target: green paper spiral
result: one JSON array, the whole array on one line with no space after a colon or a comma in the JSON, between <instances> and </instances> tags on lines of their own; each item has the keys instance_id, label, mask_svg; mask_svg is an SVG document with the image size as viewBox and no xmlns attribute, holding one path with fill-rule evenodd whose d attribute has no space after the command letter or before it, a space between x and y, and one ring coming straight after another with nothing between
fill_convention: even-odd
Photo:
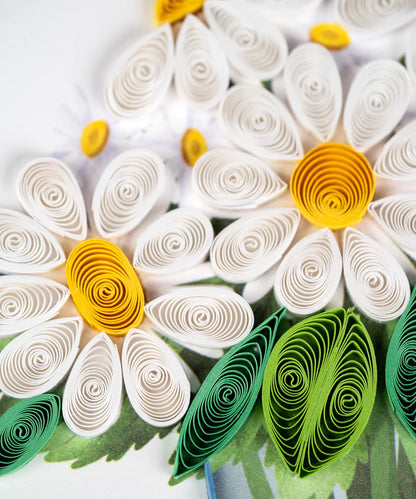
<instances>
[{"instance_id":1,"label":"green paper spiral","mask_svg":"<svg viewBox=\"0 0 416 499\"><path fill-rule=\"evenodd\" d=\"M400 318L392 335L387 353L385 375L387 392L392 406L395 411L398 418L407 431L416 439L416 286L413 290L410 300L406 309Z\"/></svg>"},{"instance_id":2,"label":"green paper spiral","mask_svg":"<svg viewBox=\"0 0 416 499\"><path fill-rule=\"evenodd\" d=\"M229 350L216 364L202 384L185 417L178 440L173 476L177 478L197 468L219 451L230 441L243 424L251 412L260 390L264 371L268 358L276 340L277 329L286 309L282 308L273 314L243 340Z\"/></svg>"},{"instance_id":3,"label":"green paper spiral","mask_svg":"<svg viewBox=\"0 0 416 499\"><path fill-rule=\"evenodd\" d=\"M262 394L263 411L270 435L289 470L302 477L320 470L343 455L353 446L368 422L375 398L377 373L375 354L369 335L358 317L349 311L335 309L306 319L292 327L279 339L270 356L265 372Z\"/></svg>"},{"instance_id":4,"label":"green paper spiral","mask_svg":"<svg viewBox=\"0 0 416 499\"><path fill-rule=\"evenodd\" d=\"M61 402L59 396L52 394L44 394L23 400L10 408L0 419L0 476L16 471L31 460L42 448L52 435L57 425L59 419Z\"/></svg>"}]
</instances>

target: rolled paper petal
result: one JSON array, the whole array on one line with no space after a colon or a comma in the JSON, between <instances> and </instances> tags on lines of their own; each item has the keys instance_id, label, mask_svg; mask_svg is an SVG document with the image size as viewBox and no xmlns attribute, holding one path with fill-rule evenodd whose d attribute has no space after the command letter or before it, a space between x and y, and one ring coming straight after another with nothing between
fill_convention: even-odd
<instances>
[{"instance_id":1,"label":"rolled paper petal","mask_svg":"<svg viewBox=\"0 0 416 499\"><path fill-rule=\"evenodd\" d=\"M26 165L19 175L17 186L17 193L19 200L26 212L44 226L56 234L78 240L86 239L87 232L87 217L82 193L78 183L71 171L62 161L54 158L39 158Z\"/></svg>"},{"instance_id":2,"label":"rolled paper petal","mask_svg":"<svg viewBox=\"0 0 416 499\"><path fill-rule=\"evenodd\" d=\"M141 118L147 116L158 107L165 97L171 84L174 62L174 45L172 31L169 24L165 24L141 39L135 44L123 55L114 68L106 90L106 104L109 110L117 116L124 118Z\"/></svg>"},{"instance_id":3,"label":"rolled paper petal","mask_svg":"<svg viewBox=\"0 0 416 499\"><path fill-rule=\"evenodd\" d=\"M95 224L100 235L105 238L111 238L118 237L134 229L145 217L154 205L164 190L166 182L166 170L162 159L155 153L146 149L133 149L120 154L110 163L101 176L95 190L92 202L92 211Z\"/></svg>"},{"instance_id":4,"label":"rolled paper petal","mask_svg":"<svg viewBox=\"0 0 416 499\"><path fill-rule=\"evenodd\" d=\"M365 156L347 145L336 143L324 143L310 150L298 164L291 177L290 188L293 200L303 216L310 222L319 227L327 227L331 229L340 229L358 223L366 213L368 205L373 196L375 187L375 178L371 166Z\"/></svg>"},{"instance_id":5,"label":"rolled paper petal","mask_svg":"<svg viewBox=\"0 0 416 499\"><path fill-rule=\"evenodd\" d=\"M285 307L294 314L301 315L313 314L326 306L332 298L337 288L342 272L342 258L336 239L330 230L326 228L306 236L290 249L283 259L277 271L274 288L274 292L277 302Z\"/></svg>"},{"instance_id":6,"label":"rolled paper petal","mask_svg":"<svg viewBox=\"0 0 416 499\"><path fill-rule=\"evenodd\" d=\"M190 385L183 368L175 353L159 338L155 334L137 329L132 329L127 335L123 344L122 361L125 386L131 404L136 413L145 421L154 426L163 427L175 424L182 418L188 409L190 398Z\"/></svg>"},{"instance_id":7,"label":"rolled paper petal","mask_svg":"<svg viewBox=\"0 0 416 499\"><path fill-rule=\"evenodd\" d=\"M84 348L75 363L68 378L63 395L62 411L65 422L69 429L77 435L86 438L99 436L109 429L116 421L120 413L122 402L122 373L119 355L117 347L105 333L100 333L93 338Z\"/></svg>"},{"instance_id":8,"label":"rolled paper petal","mask_svg":"<svg viewBox=\"0 0 416 499\"><path fill-rule=\"evenodd\" d=\"M393 180L407 180L412 181L416 180L416 120L414 120L400 130L389 140L385 144L375 164L374 169L375 174L382 177Z\"/></svg>"},{"instance_id":9,"label":"rolled paper petal","mask_svg":"<svg viewBox=\"0 0 416 499\"><path fill-rule=\"evenodd\" d=\"M158 25L169 22L170 23L177 21L185 17L188 13L198 11L202 6L205 0L156 0L155 5L155 20Z\"/></svg>"},{"instance_id":10,"label":"rolled paper petal","mask_svg":"<svg viewBox=\"0 0 416 499\"><path fill-rule=\"evenodd\" d=\"M259 20L254 12L245 8L242 3L236 4L231 1L221 1L214 0L204 3L204 13L210 27L216 36L224 50L231 66L236 69L239 75L243 75L246 80L271 80L280 73L286 60L288 51L286 40L277 28L263 18Z\"/></svg>"},{"instance_id":11,"label":"rolled paper petal","mask_svg":"<svg viewBox=\"0 0 416 499\"><path fill-rule=\"evenodd\" d=\"M131 328L140 324L144 314L144 295L141 284L128 259L118 247L107 241L96 239L90 239L77 245L69 255L66 267L66 276L69 289L74 303L82 317L93 329L115 335L125 335Z\"/></svg>"},{"instance_id":12,"label":"rolled paper petal","mask_svg":"<svg viewBox=\"0 0 416 499\"><path fill-rule=\"evenodd\" d=\"M210 221L205 215L194 210L180 208L168 212L145 230L139 237L137 243L133 259L133 266L139 270L154 274L177 272L191 268L204 260L208 253L214 237L213 229Z\"/></svg>"},{"instance_id":13,"label":"rolled paper petal","mask_svg":"<svg viewBox=\"0 0 416 499\"><path fill-rule=\"evenodd\" d=\"M292 327L280 337L269 358L264 377L262 393L263 410L269 433L288 469L301 477L314 473L340 458L355 444L366 425L371 413L376 393L377 371L375 355L371 340L364 326L356 315L342 309L335 309L306 319Z\"/></svg>"},{"instance_id":14,"label":"rolled paper petal","mask_svg":"<svg viewBox=\"0 0 416 499\"><path fill-rule=\"evenodd\" d=\"M193 169L193 187L203 202L212 207L222 209L246 210L255 208L278 196L288 187L267 164L255 156L232 149L217 149L205 153L196 163Z\"/></svg>"},{"instance_id":15,"label":"rolled paper petal","mask_svg":"<svg viewBox=\"0 0 416 499\"><path fill-rule=\"evenodd\" d=\"M416 287L415 287L406 310L400 318L396 326L390 341L386 359L385 377L387 392L392 406L399 420L414 439L416 439L416 371L415 367L416 347Z\"/></svg>"},{"instance_id":16,"label":"rolled paper petal","mask_svg":"<svg viewBox=\"0 0 416 499\"><path fill-rule=\"evenodd\" d=\"M367 316L375 321L386 322L401 316L409 301L410 291L409 283L405 273L393 256L380 245L367 236L355 229L349 228L344 232L343 253L343 262L345 282L349 295L357 307Z\"/></svg>"},{"instance_id":17,"label":"rolled paper petal","mask_svg":"<svg viewBox=\"0 0 416 499\"><path fill-rule=\"evenodd\" d=\"M53 235L46 229L29 217L13 210L4 209L0 209L0 272L9 273L28 273L32 274L46 272L56 267L65 262L65 255L60 245Z\"/></svg>"},{"instance_id":18,"label":"rolled paper petal","mask_svg":"<svg viewBox=\"0 0 416 499\"><path fill-rule=\"evenodd\" d=\"M230 441L242 426L252 410L260 390L264 371L268 358L276 340L278 325L284 314L284 309L280 309L273 314L239 343L231 348L217 363L210 372L197 393L185 417L178 440L173 476L177 478L195 469L210 459Z\"/></svg>"},{"instance_id":19,"label":"rolled paper petal","mask_svg":"<svg viewBox=\"0 0 416 499\"><path fill-rule=\"evenodd\" d=\"M229 89L220 105L219 114L220 123L229 139L240 147L257 156L271 160L290 159L297 159L303 157L303 150L295 122L286 108L277 97L262 87L246 85L236 85Z\"/></svg>"},{"instance_id":20,"label":"rolled paper petal","mask_svg":"<svg viewBox=\"0 0 416 499\"><path fill-rule=\"evenodd\" d=\"M198 18L192 15L188 15L183 23L176 42L176 54L175 85L178 96L190 107L199 111L207 111L217 106L228 88L229 82L229 72L225 57L220 46L214 36Z\"/></svg>"},{"instance_id":21,"label":"rolled paper petal","mask_svg":"<svg viewBox=\"0 0 416 499\"><path fill-rule=\"evenodd\" d=\"M0 419L0 477L16 471L29 462L43 448L54 432L59 421L61 401L58 395L52 394L45 394L21 401L10 408Z\"/></svg>"},{"instance_id":22,"label":"rolled paper petal","mask_svg":"<svg viewBox=\"0 0 416 499\"><path fill-rule=\"evenodd\" d=\"M406 67L413 83L413 86L416 86L416 35L413 35L407 47L405 55L405 61Z\"/></svg>"},{"instance_id":23,"label":"rolled paper petal","mask_svg":"<svg viewBox=\"0 0 416 499\"><path fill-rule=\"evenodd\" d=\"M0 390L8 396L16 398L25 398L38 395L50 390L61 382L71 367L78 352L82 326L82 320L78 317L55 319L30 329L22 334L6 345L0 353Z\"/></svg>"},{"instance_id":24,"label":"rolled paper petal","mask_svg":"<svg viewBox=\"0 0 416 499\"><path fill-rule=\"evenodd\" d=\"M329 51L322 46L314 43L306 43L295 48L291 53L285 66L284 79L286 94L295 115L299 121L306 129L311 131L317 138L323 141L328 141L336 129L342 106L342 89L340 76L335 62Z\"/></svg>"},{"instance_id":25,"label":"rolled paper petal","mask_svg":"<svg viewBox=\"0 0 416 499\"><path fill-rule=\"evenodd\" d=\"M413 0L406 0L398 2L388 2L368 0L337 0L337 11L343 23L350 29L354 31L366 33L378 33L380 34L392 31L408 23L416 17L416 2Z\"/></svg>"},{"instance_id":26,"label":"rolled paper petal","mask_svg":"<svg viewBox=\"0 0 416 499\"><path fill-rule=\"evenodd\" d=\"M278 208L267 210L260 210L256 213L241 218L229 225L218 234L213 243L210 254L211 265L216 275L228 282L237 283L249 282L262 274L279 260L290 244L298 228L300 217L298 210L294 208Z\"/></svg>"},{"instance_id":27,"label":"rolled paper petal","mask_svg":"<svg viewBox=\"0 0 416 499\"><path fill-rule=\"evenodd\" d=\"M416 195L414 194L399 194L380 199L374 202L369 205L369 211L380 225L389 235L398 246L413 259L416 260Z\"/></svg>"},{"instance_id":28,"label":"rolled paper petal","mask_svg":"<svg viewBox=\"0 0 416 499\"><path fill-rule=\"evenodd\" d=\"M355 148L364 152L387 136L392 131L402 118L409 103L412 91L412 85L407 71L400 63L390 60L378 60L369 63L362 67L355 77L350 88L345 105L344 114L344 127L350 144Z\"/></svg>"},{"instance_id":29,"label":"rolled paper petal","mask_svg":"<svg viewBox=\"0 0 416 499\"><path fill-rule=\"evenodd\" d=\"M5 338L14 335L51 319L55 316L66 301L69 296L69 290L61 284L45 278L34 276L2 276L0 279L0 338Z\"/></svg>"},{"instance_id":30,"label":"rolled paper petal","mask_svg":"<svg viewBox=\"0 0 416 499\"><path fill-rule=\"evenodd\" d=\"M179 343L209 348L227 348L237 343L248 335L254 325L254 315L250 306L242 297L229 288L222 286L185 286L161 296L150 302L145 307L145 312L157 331Z\"/></svg>"}]
</instances>

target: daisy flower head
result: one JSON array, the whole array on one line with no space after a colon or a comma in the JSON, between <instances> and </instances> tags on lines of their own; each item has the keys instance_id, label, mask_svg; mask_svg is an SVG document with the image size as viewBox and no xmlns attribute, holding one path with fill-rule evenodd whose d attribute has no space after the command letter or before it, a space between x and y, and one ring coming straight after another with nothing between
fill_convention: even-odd
<instances>
[{"instance_id":1,"label":"daisy flower head","mask_svg":"<svg viewBox=\"0 0 416 499\"><path fill-rule=\"evenodd\" d=\"M4 338L16 335L0 353L0 387L3 393L14 398L34 397L52 389L67 377L62 400L63 417L70 430L81 437L90 438L106 432L118 418L121 409L123 381L132 406L140 417L154 426L169 426L180 420L186 412L190 398L190 380L194 387L199 384L195 376L166 343L150 330L154 327L164 335L190 348L213 355L238 342L249 333L253 325L253 314L247 302L226 286L192 286L174 287L178 272L187 273L195 282L195 271L202 277L205 269L196 270L209 251L213 238L213 230L209 219L201 212L179 208L165 212L169 199L170 183L163 160L149 149L130 149L115 157L105 169L97 184L90 209L86 210L81 190L73 173L61 160L54 158L39 158L26 165L20 173L17 184L17 195L27 214L5 209L0 211L0 268L6 275L0 278L1 309L0 314L0 336Z\"/></svg>"}]
</instances>

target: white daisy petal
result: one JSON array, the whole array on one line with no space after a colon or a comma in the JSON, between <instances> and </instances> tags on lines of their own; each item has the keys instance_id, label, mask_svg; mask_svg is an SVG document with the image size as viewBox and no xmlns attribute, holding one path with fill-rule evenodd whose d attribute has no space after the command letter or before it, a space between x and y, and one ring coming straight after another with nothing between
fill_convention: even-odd
<instances>
[{"instance_id":1,"label":"white daisy petal","mask_svg":"<svg viewBox=\"0 0 416 499\"><path fill-rule=\"evenodd\" d=\"M255 156L232 149L217 149L206 153L198 159L193 169L192 187L204 203L214 208L242 210L255 208L278 196L286 189L286 185L273 171L267 164Z\"/></svg>"},{"instance_id":2,"label":"white daisy petal","mask_svg":"<svg viewBox=\"0 0 416 499\"><path fill-rule=\"evenodd\" d=\"M244 77L245 81L254 80L270 80L279 74L282 69L286 59L288 51L286 40L276 27L262 18L261 22L251 10L246 10L242 4L236 4L230 1L213 1L204 3L204 13L210 27L218 39L227 56L230 66L236 70L240 77Z\"/></svg>"},{"instance_id":3,"label":"white daisy petal","mask_svg":"<svg viewBox=\"0 0 416 499\"><path fill-rule=\"evenodd\" d=\"M354 78L345 104L344 117L344 127L350 144L355 148L364 152L388 135L398 123L404 114L409 103L412 91L412 87L409 76L405 68L396 61L388 60L377 60L364 65Z\"/></svg>"},{"instance_id":4,"label":"white daisy petal","mask_svg":"<svg viewBox=\"0 0 416 499\"><path fill-rule=\"evenodd\" d=\"M336 240L330 229L324 228L305 237L289 250L279 266L276 276L274 291L277 302L295 314L302 315L313 314L326 306L332 298L337 288L342 272L342 257Z\"/></svg>"},{"instance_id":5,"label":"white daisy petal","mask_svg":"<svg viewBox=\"0 0 416 499\"><path fill-rule=\"evenodd\" d=\"M342 88L340 76L335 62L329 51L322 46L314 43L308 43L297 46L291 53L285 66L284 79L287 97L295 115L299 121L306 129L311 131L317 138L323 141L328 141L335 131L342 108Z\"/></svg>"},{"instance_id":6,"label":"white daisy petal","mask_svg":"<svg viewBox=\"0 0 416 499\"><path fill-rule=\"evenodd\" d=\"M0 209L0 272L11 273L42 273L54 268L65 262L65 256L61 247L53 235L46 229L29 217L13 210Z\"/></svg>"},{"instance_id":7,"label":"white daisy petal","mask_svg":"<svg viewBox=\"0 0 416 499\"><path fill-rule=\"evenodd\" d=\"M30 329L22 334L6 345L0 354L0 390L8 396L18 398L26 398L41 394L55 387L65 376L73 363L78 351L82 325L82 319L77 317L52 320Z\"/></svg>"},{"instance_id":8,"label":"white daisy petal","mask_svg":"<svg viewBox=\"0 0 416 499\"><path fill-rule=\"evenodd\" d=\"M210 348L227 348L237 343L251 331L254 323L254 315L248 303L239 295L229 288L222 286L188 286L179 288L148 303L145 307L145 313L154 325L157 331L186 346L191 345Z\"/></svg>"},{"instance_id":9,"label":"white daisy petal","mask_svg":"<svg viewBox=\"0 0 416 499\"><path fill-rule=\"evenodd\" d=\"M279 209L260 210L253 214L243 217L229 225L217 235L211 248L210 259L215 274L226 281L234 283L241 283L250 281L261 275L280 259L292 240L298 227L300 219L299 211L294 208L277 208Z\"/></svg>"},{"instance_id":10,"label":"white daisy petal","mask_svg":"<svg viewBox=\"0 0 416 499\"><path fill-rule=\"evenodd\" d=\"M374 171L378 176L393 180L408 180L412 181L416 180L416 119L397 132L390 140L386 142L374 166Z\"/></svg>"},{"instance_id":11,"label":"white daisy petal","mask_svg":"<svg viewBox=\"0 0 416 499\"><path fill-rule=\"evenodd\" d=\"M53 318L66 301L69 296L69 290L63 285L51 280L42 277L26 276L0 276L0 338L8 337L34 327Z\"/></svg>"},{"instance_id":12,"label":"white daisy petal","mask_svg":"<svg viewBox=\"0 0 416 499\"><path fill-rule=\"evenodd\" d=\"M123 346L122 361L125 386L131 404L136 413L145 421L154 426L163 427L172 425L179 421L185 414L190 400L190 384L177 357L164 342L152 333L136 329L131 329L125 338Z\"/></svg>"},{"instance_id":13,"label":"white daisy petal","mask_svg":"<svg viewBox=\"0 0 416 499\"><path fill-rule=\"evenodd\" d=\"M122 402L122 373L119 355L117 347L105 333L100 333L93 338L84 348L75 363L68 378L63 395L62 408L63 417L68 428L77 435L86 438L91 438L102 434L110 428L116 421L120 413Z\"/></svg>"},{"instance_id":14,"label":"white daisy petal","mask_svg":"<svg viewBox=\"0 0 416 499\"><path fill-rule=\"evenodd\" d=\"M96 227L101 236L105 238L117 237L130 231L138 225L146 216L164 191L166 183L166 170L162 159L155 153L146 149L133 149L120 154L109 164L100 178L95 190L92 202L92 213Z\"/></svg>"},{"instance_id":15,"label":"white daisy petal","mask_svg":"<svg viewBox=\"0 0 416 499\"><path fill-rule=\"evenodd\" d=\"M174 62L174 47L172 31L169 24L165 24L141 39L124 54L114 68L106 90L106 103L109 110L116 115L123 118L140 118L148 115L157 108L164 99L171 84Z\"/></svg>"},{"instance_id":16,"label":"white daisy petal","mask_svg":"<svg viewBox=\"0 0 416 499\"><path fill-rule=\"evenodd\" d=\"M405 64L414 86L416 86L416 32L411 38L410 42L407 47L405 55Z\"/></svg>"},{"instance_id":17,"label":"white daisy petal","mask_svg":"<svg viewBox=\"0 0 416 499\"><path fill-rule=\"evenodd\" d=\"M17 193L19 200L26 212L43 225L56 234L78 240L86 239L87 232L87 217L82 193L77 181L69 168L60 160L53 158L39 158L26 165L19 175L17 186Z\"/></svg>"},{"instance_id":18,"label":"white daisy petal","mask_svg":"<svg viewBox=\"0 0 416 499\"><path fill-rule=\"evenodd\" d=\"M351 30L366 33L375 33L376 32L380 34L388 32L408 23L416 18L416 0L386 1L362 0L337 0L337 10L343 24Z\"/></svg>"},{"instance_id":19,"label":"white daisy petal","mask_svg":"<svg viewBox=\"0 0 416 499\"><path fill-rule=\"evenodd\" d=\"M213 230L210 220L203 214L191 209L181 208L170 211L153 223L139 236L133 259L133 266L138 270L155 274L177 272L193 267L204 260L210 248L213 238Z\"/></svg>"},{"instance_id":20,"label":"white daisy petal","mask_svg":"<svg viewBox=\"0 0 416 499\"><path fill-rule=\"evenodd\" d=\"M408 280L405 273L395 259L380 245L356 229L348 228L344 232L343 255L344 278L348 292L352 300L359 309L371 319L382 322L387 322L400 316L406 307L410 296L410 289Z\"/></svg>"},{"instance_id":21,"label":"white daisy petal","mask_svg":"<svg viewBox=\"0 0 416 499\"><path fill-rule=\"evenodd\" d=\"M296 126L289 112L278 98L264 88L251 85L234 85L227 93L220 105L219 114L220 123L229 139L242 148L260 157L273 160L286 159L295 159L303 157L303 150Z\"/></svg>"},{"instance_id":22,"label":"white daisy petal","mask_svg":"<svg viewBox=\"0 0 416 499\"><path fill-rule=\"evenodd\" d=\"M176 42L176 56L175 85L178 96L191 108L201 111L208 111L217 105L227 90L229 83L229 72L225 57L219 45L213 35L199 19L192 15L188 15L183 23Z\"/></svg>"},{"instance_id":23,"label":"white daisy petal","mask_svg":"<svg viewBox=\"0 0 416 499\"><path fill-rule=\"evenodd\" d=\"M376 220L387 233L397 244L400 248L412 258L416 260L416 196L413 192L412 194L400 194L382 198L374 202L369 205L369 210Z\"/></svg>"}]
</instances>

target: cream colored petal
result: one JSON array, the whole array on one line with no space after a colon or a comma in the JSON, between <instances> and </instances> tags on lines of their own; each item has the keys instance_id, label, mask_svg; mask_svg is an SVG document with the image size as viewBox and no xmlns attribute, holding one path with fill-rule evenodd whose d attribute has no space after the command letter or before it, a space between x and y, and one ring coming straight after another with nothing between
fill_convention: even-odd
<instances>
[{"instance_id":1,"label":"cream colored petal","mask_svg":"<svg viewBox=\"0 0 416 499\"><path fill-rule=\"evenodd\" d=\"M16 398L26 398L41 394L50 390L59 384L65 376L72 365L78 352L80 338L82 326L82 320L79 316L70 318L55 319L32 328L22 334L6 345L0 354L0 390L8 396Z\"/></svg>"},{"instance_id":2,"label":"cream colored petal","mask_svg":"<svg viewBox=\"0 0 416 499\"><path fill-rule=\"evenodd\" d=\"M122 356L123 373L126 390L131 404L136 413L145 421L154 426L163 427L172 425L179 421L185 414L189 405L190 397L190 385L185 373L177 357L164 342L152 333L136 329L131 329L124 340Z\"/></svg>"},{"instance_id":3,"label":"cream colored petal","mask_svg":"<svg viewBox=\"0 0 416 499\"><path fill-rule=\"evenodd\" d=\"M122 373L119 355L117 347L105 333L100 333L93 338L84 348L75 363L65 386L62 404L62 411L65 422L69 429L77 435L86 438L91 438L102 434L110 428L117 420L120 413L122 402Z\"/></svg>"}]
</instances>

